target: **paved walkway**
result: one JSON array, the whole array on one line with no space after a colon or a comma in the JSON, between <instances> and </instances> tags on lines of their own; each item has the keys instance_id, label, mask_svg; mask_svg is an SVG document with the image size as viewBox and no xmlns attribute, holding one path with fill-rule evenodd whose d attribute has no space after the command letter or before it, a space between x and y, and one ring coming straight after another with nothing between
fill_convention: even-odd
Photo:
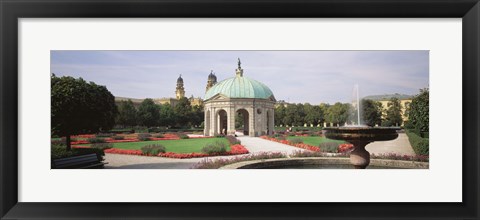
<instances>
[{"instance_id":1,"label":"paved walkway","mask_svg":"<svg viewBox=\"0 0 480 220\"><path fill-rule=\"evenodd\" d=\"M411 146L407 136L405 133L399 133L399 137L397 139L390 141L374 142L366 146L366 150L370 152L371 153L378 154L382 154L393 153L401 155L415 155L415 154L412 147Z\"/></svg>"},{"instance_id":2,"label":"paved walkway","mask_svg":"<svg viewBox=\"0 0 480 220\"><path fill-rule=\"evenodd\" d=\"M107 153L104 161L109 163L104 168L119 169L117 168L126 169L186 169L190 168L199 162L206 159L230 158L235 157L235 155L231 156L203 157L205 158L178 159L159 157L153 157L132 155L112 154ZM270 152L280 152L289 154L297 150L304 150L287 145L262 139L261 138L244 136L245 137L237 137L249 151L252 154L269 151Z\"/></svg>"},{"instance_id":3,"label":"paved walkway","mask_svg":"<svg viewBox=\"0 0 480 220\"><path fill-rule=\"evenodd\" d=\"M241 142L243 146L244 146L248 149L250 153L269 152L279 152L289 154L293 153L295 151L300 151L298 150L304 151L303 149L284 144L279 143L277 142L271 141L256 137L242 136L244 137L237 137Z\"/></svg>"}]
</instances>

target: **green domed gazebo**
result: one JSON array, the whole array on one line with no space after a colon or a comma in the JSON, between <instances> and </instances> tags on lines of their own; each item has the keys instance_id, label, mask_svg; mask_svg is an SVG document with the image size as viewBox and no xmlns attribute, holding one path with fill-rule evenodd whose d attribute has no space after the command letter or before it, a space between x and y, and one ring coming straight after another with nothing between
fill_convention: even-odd
<instances>
[{"instance_id":1,"label":"green domed gazebo","mask_svg":"<svg viewBox=\"0 0 480 220\"><path fill-rule=\"evenodd\" d=\"M205 92L205 128L204 132L206 136L212 136L220 134L230 135L234 135L236 131L251 136L258 136L268 134L273 134L274 124L274 105L276 101L272 91L264 84L255 80L243 76L243 70L239 59L235 77L229 78L215 84ZM235 116L243 117L243 127L235 129Z\"/></svg>"}]
</instances>

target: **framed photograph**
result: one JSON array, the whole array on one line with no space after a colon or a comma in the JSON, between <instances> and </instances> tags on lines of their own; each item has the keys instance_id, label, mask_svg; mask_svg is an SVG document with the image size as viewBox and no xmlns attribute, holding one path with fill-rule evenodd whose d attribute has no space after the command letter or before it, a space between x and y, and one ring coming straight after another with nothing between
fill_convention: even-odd
<instances>
[{"instance_id":1,"label":"framed photograph","mask_svg":"<svg viewBox=\"0 0 480 220\"><path fill-rule=\"evenodd\" d=\"M78 0L50 1L7 1L1 1L1 133L1 219L97 219L101 218L154 219L215 218L262 219L348 219L381 218L478 219L478 157L479 32L480 6L477 0L459 1L299 1L149 1L100 1Z\"/></svg>"}]
</instances>

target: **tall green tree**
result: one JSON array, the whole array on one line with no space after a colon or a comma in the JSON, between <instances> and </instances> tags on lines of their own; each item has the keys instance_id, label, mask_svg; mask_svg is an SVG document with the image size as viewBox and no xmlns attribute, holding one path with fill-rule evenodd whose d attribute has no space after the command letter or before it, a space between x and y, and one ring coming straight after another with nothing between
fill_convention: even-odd
<instances>
[{"instance_id":1,"label":"tall green tree","mask_svg":"<svg viewBox=\"0 0 480 220\"><path fill-rule=\"evenodd\" d=\"M160 111L159 124L160 126L171 127L176 125L176 116L174 111L171 105L167 103L168 104L165 104L159 105L159 113Z\"/></svg>"},{"instance_id":2,"label":"tall green tree","mask_svg":"<svg viewBox=\"0 0 480 220\"><path fill-rule=\"evenodd\" d=\"M143 100L138 109L138 117L140 124L147 127L151 127L156 126L159 124L160 118L160 111L159 105L155 104L153 100L149 98Z\"/></svg>"},{"instance_id":3,"label":"tall green tree","mask_svg":"<svg viewBox=\"0 0 480 220\"><path fill-rule=\"evenodd\" d=\"M319 105L318 107L317 105L313 106L307 103L304 105L305 113L305 118L304 121L306 122L304 123L317 125L322 120L323 114L322 110Z\"/></svg>"},{"instance_id":4,"label":"tall green tree","mask_svg":"<svg viewBox=\"0 0 480 220\"><path fill-rule=\"evenodd\" d=\"M87 82L81 78L77 79L69 76L57 77L53 73L51 76L51 115L52 131L53 135L66 136L67 151L71 149L70 136L85 133L95 133L101 131L109 130L114 126L117 113L117 108L115 104L114 97L105 86L98 85L93 82Z\"/></svg>"},{"instance_id":5,"label":"tall green tree","mask_svg":"<svg viewBox=\"0 0 480 220\"><path fill-rule=\"evenodd\" d=\"M196 126L200 126L204 120L204 106L203 104L201 105L194 105L192 108L192 116L191 118L192 124Z\"/></svg>"},{"instance_id":6,"label":"tall green tree","mask_svg":"<svg viewBox=\"0 0 480 220\"><path fill-rule=\"evenodd\" d=\"M284 119L286 111L285 105L281 104L279 106L275 108L275 113L274 111L275 119L275 124L276 126L280 126L280 125L284 124Z\"/></svg>"},{"instance_id":7,"label":"tall green tree","mask_svg":"<svg viewBox=\"0 0 480 220\"><path fill-rule=\"evenodd\" d=\"M350 104L338 102L328 108L326 116L328 122L330 122L337 125L342 125L346 123L350 115L350 108L351 110Z\"/></svg>"},{"instance_id":8,"label":"tall green tree","mask_svg":"<svg viewBox=\"0 0 480 220\"><path fill-rule=\"evenodd\" d=\"M137 119L137 110L134 105L132 101L130 99L126 101L121 101L118 105L118 114L116 118L116 124L118 125L132 127L137 125L138 124Z\"/></svg>"},{"instance_id":9,"label":"tall green tree","mask_svg":"<svg viewBox=\"0 0 480 220\"><path fill-rule=\"evenodd\" d=\"M177 126L184 127L188 126L191 124L192 114L192 109L190 101L185 97L179 99L178 103L175 105L174 110L176 117L177 121Z\"/></svg>"},{"instance_id":10,"label":"tall green tree","mask_svg":"<svg viewBox=\"0 0 480 220\"><path fill-rule=\"evenodd\" d=\"M363 121L363 123L369 126L381 125L382 119L382 106L380 102L378 102L368 99L362 99L361 104L362 111L361 114Z\"/></svg>"},{"instance_id":11,"label":"tall green tree","mask_svg":"<svg viewBox=\"0 0 480 220\"><path fill-rule=\"evenodd\" d=\"M410 123L412 123L415 128L418 132L429 132L429 90L430 89L426 88L425 89L421 89L419 94L415 96L412 100L412 103L410 104L409 119Z\"/></svg>"},{"instance_id":12,"label":"tall green tree","mask_svg":"<svg viewBox=\"0 0 480 220\"><path fill-rule=\"evenodd\" d=\"M295 125L295 119L296 121L295 116L297 113L297 108L295 104L288 104L285 110L285 115L283 119L283 123L286 125L290 126Z\"/></svg>"},{"instance_id":13,"label":"tall green tree","mask_svg":"<svg viewBox=\"0 0 480 220\"><path fill-rule=\"evenodd\" d=\"M296 114L294 114L294 124L297 126L303 126L305 123L305 115L304 105L300 103L299 103L295 105L296 110Z\"/></svg>"},{"instance_id":14,"label":"tall green tree","mask_svg":"<svg viewBox=\"0 0 480 220\"><path fill-rule=\"evenodd\" d=\"M388 103L387 106L386 115L385 120L383 124L385 126L399 126L402 124L403 118L402 120L401 104L399 99L394 97L392 97Z\"/></svg>"}]
</instances>

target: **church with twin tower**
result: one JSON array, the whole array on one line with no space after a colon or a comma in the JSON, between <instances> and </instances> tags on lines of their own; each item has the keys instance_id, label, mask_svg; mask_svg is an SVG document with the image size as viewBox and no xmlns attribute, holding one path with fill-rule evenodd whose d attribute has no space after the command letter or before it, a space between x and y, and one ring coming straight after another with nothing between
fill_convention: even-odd
<instances>
[{"instance_id":1,"label":"church with twin tower","mask_svg":"<svg viewBox=\"0 0 480 220\"><path fill-rule=\"evenodd\" d=\"M271 90L265 84L250 78L244 76L244 71L241 67L241 62L238 58L238 66L233 77L224 80L217 83L217 78L212 72L208 78L204 102L205 119L204 124L204 135L209 136L222 135L235 135L236 130L235 125L235 117L243 117L244 126L242 132L244 135L251 136L272 135L274 130L274 112L276 100Z\"/></svg>"}]
</instances>

